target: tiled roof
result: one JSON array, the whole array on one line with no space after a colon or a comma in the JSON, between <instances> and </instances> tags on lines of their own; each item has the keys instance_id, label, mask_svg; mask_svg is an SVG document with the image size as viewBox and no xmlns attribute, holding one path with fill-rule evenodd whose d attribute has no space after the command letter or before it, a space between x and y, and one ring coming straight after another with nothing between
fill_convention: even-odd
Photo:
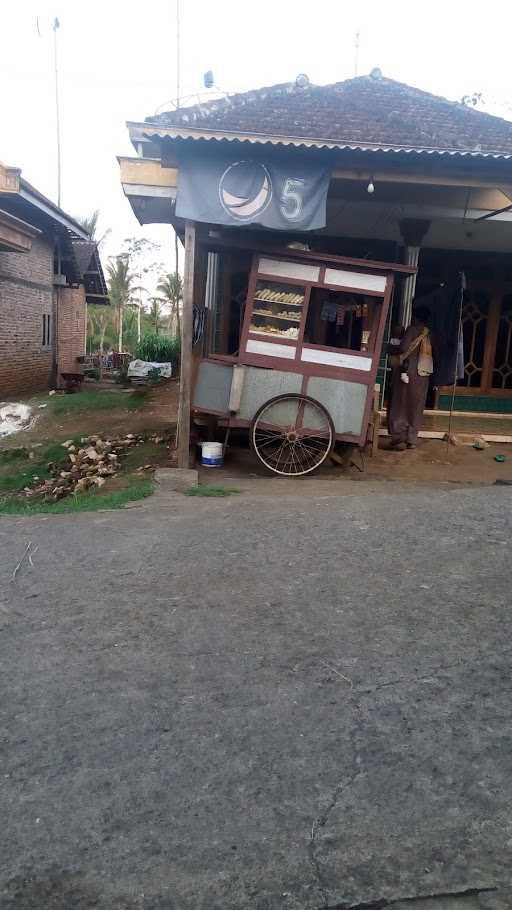
<instances>
[{"instance_id":1,"label":"tiled roof","mask_svg":"<svg viewBox=\"0 0 512 910\"><path fill-rule=\"evenodd\" d=\"M375 71L369 76L364 76L325 86L306 85L303 89L293 83L277 85L148 117L146 123L165 128L178 127L245 134L259 134L263 137L321 140L355 148L369 147L507 156L512 154L512 122L481 112L457 102L453 102L387 78Z\"/></svg>"},{"instance_id":2,"label":"tiled roof","mask_svg":"<svg viewBox=\"0 0 512 910\"><path fill-rule=\"evenodd\" d=\"M90 270L91 262L93 256L97 249L97 245L95 241L72 240L72 243L75 256L81 275L83 275Z\"/></svg>"},{"instance_id":3,"label":"tiled roof","mask_svg":"<svg viewBox=\"0 0 512 910\"><path fill-rule=\"evenodd\" d=\"M94 240L86 241L71 239L74 256L80 272L81 279L84 285L88 302L93 303L99 302L96 298L104 298L103 302L108 302L108 292L100 259L98 249L98 245Z\"/></svg>"}]
</instances>

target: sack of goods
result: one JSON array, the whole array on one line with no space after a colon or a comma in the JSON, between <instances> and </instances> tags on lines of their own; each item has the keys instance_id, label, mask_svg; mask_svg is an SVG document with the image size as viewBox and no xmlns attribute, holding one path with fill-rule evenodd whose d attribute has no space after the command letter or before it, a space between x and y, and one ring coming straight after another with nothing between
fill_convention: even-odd
<instances>
[{"instance_id":1,"label":"sack of goods","mask_svg":"<svg viewBox=\"0 0 512 910\"><path fill-rule=\"evenodd\" d=\"M164 363L148 362L137 359L131 361L128 367L128 378L147 378L151 371L158 370L161 378L170 378L172 374L172 363Z\"/></svg>"}]
</instances>

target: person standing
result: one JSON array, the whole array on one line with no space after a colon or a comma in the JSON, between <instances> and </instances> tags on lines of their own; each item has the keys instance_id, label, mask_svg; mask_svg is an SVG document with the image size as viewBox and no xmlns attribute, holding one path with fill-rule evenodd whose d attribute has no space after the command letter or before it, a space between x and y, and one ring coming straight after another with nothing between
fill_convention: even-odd
<instances>
[{"instance_id":1,"label":"person standing","mask_svg":"<svg viewBox=\"0 0 512 910\"><path fill-rule=\"evenodd\" d=\"M427 308L419 306L413 310L413 317L411 325L406 331L396 353L391 357L392 373L392 385L390 402L388 406L388 426L391 437L391 448L396 451L415 448L426 402L430 377L433 371L432 341L428 323L430 314Z\"/></svg>"}]
</instances>

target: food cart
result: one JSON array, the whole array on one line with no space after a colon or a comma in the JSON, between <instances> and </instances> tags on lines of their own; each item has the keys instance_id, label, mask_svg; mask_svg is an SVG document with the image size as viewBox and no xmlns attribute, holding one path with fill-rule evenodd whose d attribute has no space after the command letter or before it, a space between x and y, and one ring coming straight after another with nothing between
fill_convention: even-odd
<instances>
[{"instance_id":1,"label":"food cart","mask_svg":"<svg viewBox=\"0 0 512 910\"><path fill-rule=\"evenodd\" d=\"M283 254L254 252L242 321L238 351L235 356L209 355L200 360L193 389L192 414L197 419L211 414L227 427L248 428L252 448L263 465L274 473L287 476L306 475L321 466L329 456L337 440L362 447L367 443L377 371L396 271L411 271L400 265L309 253L297 254L290 250Z\"/></svg>"}]
</instances>

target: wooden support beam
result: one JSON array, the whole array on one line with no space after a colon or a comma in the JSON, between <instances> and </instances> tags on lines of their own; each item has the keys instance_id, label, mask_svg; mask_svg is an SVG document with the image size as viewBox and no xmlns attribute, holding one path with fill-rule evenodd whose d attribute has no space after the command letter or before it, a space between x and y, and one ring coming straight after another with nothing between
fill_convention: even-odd
<instances>
[{"instance_id":1,"label":"wooden support beam","mask_svg":"<svg viewBox=\"0 0 512 910\"><path fill-rule=\"evenodd\" d=\"M380 415L379 409L380 389L380 384L376 383L374 387L373 414L372 427L372 438L371 453L372 457L378 455L379 443Z\"/></svg>"},{"instance_id":2,"label":"wooden support beam","mask_svg":"<svg viewBox=\"0 0 512 910\"><path fill-rule=\"evenodd\" d=\"M178 426L178 441L177 452L178 468L189 468L190 430L191 392L192 376L192 344L194 289L194 280L196 249L196 231L194 222L187 221L185 229L185 256L183 290L183 310L181 328L181 357Z\"/></svg>"}]
</instances>

